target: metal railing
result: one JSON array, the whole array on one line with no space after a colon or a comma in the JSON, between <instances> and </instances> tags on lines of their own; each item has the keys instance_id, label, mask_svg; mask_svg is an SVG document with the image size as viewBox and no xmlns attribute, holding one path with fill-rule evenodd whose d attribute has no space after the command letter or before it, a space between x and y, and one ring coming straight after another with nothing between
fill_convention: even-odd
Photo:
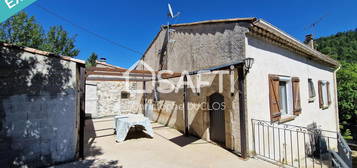
<instances>
[{"instance_id":1,"label":"metal railing","mask_svg":"<svg viewBox=\"0 0 357 168\"><path fill-rule=\"evenodd\" d=\"M253 142L253 146L256 157L273 162L293 167L313 167L311 168L320 167L337 167L333 161L340 163L343 159L344 163L338 165L343 165L346 163L344 160L349 157L340 156L349 152L340 151L346 147L341 141L337 132L324 130L319 129L314 122L306 127L284 124L272 123L268 121L252 119ZM334 151L340 158L338 159L333 156L336 156L330 152Z\"/></svg>"},{"instance_id":2,"label":"metal railing","mask_svg":"<svg viewBox=\"0 0 357 168\"><path fill-rule=\"evenodd\" d=\"M352 165L349 166L340 156L339 154L334 151L330 151L332 164L332 167L339 168L352 168Z\"/></svg>"},{"instance_id":3,"label":"metal railing","mask_svg":"<svg viewBox=\"0 0 357 168\"><path fill-rule=\"evenodd\" d=\"M337 133L338 141L338 150L337 154L341 158L334 157L337 156L332 154L332 159L336 162L341 162L340 158L345 164L341 163L338 165L344 165L352 168L352 151L345 140L340 133Z\"/></svg>"}]
</instances>

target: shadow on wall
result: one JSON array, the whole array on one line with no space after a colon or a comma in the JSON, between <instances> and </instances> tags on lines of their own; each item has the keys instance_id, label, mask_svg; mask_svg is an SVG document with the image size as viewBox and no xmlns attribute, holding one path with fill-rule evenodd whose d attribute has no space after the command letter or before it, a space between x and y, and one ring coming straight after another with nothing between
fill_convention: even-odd
<instances>
[{"instance_id":1,"label":"shadow on wall","mask_svg":"<svg viewBox=\"0 0 357 168\"><path fill-rule=\"evenodd\" d=\"M203 138L209 127L208 97L214 93L219 92L219 78L217 74L212 80L212 85L201 88L201 93L199 94L192 92L192 89L188 89L189 119L190 123L189 130L190 134ZM183 87L176 93L160 93L160 101L153 103L153 117L149 119L161 123L167 126L173 127L182 132L184 131L184 112L183 91ZM229 84L224 84L223 90L223 94L225 98L225 117L228 121L232 112L233 114L233 107L232 103L234 96L237 92L237 87L235 90L233 95L230 94L229 82L225 82ZM223 81L229 81L229 76L224 76ZM152 96L148 96L148 102L153 102ZM232 128L228 125L226 129L230 129Z\"/></svg>"},{"instance_id":2,"label":"shadow on wall","mask_svg":"<svg viewBox=\"0 0 357 168\"><path fill-rule=\"evenodd\" d=\"M0 142L0 148L5 150L0 151L0 158L1 165L10 164L21 165L38 166L51 164L55 160L63 160L65 156L61 156L59 151L68 152L68 145L73 137L66 137L66 133L59 127L60 121L64 119L70 122L75 121L75 117L67 119L68 108L65 106L75 105L76 98L67 95L75 95L75 90L69 83L72 76L72 70L62 64L60 59L52 57L40 56L25 52L19 47L4 47L0 45ZM69 124L75 126L75 122Z\"/></svg>"},{"instance_id":3,"label":"shadow on wall","mask_svg":"<svg viewBox=\"0 0 357 168\"><path fill-rule=\"evenodd\" d=\"M96 131L94 127L93 120L91 119L86 119L85 123L84 146L84 152L86 157L89 156L94 156L101 155L103 154L101 149L97 147L93 144L97 136L96 133Z\"/></svg>"}]
</instances>

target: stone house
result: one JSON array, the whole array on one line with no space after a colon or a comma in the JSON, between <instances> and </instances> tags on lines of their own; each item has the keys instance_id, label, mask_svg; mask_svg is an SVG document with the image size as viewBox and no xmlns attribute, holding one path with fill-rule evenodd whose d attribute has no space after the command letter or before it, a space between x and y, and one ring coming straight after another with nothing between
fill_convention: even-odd
<instances>
[{"instance_id":1,"label":"stone house","mask_svg":"<svg viewBox=\"0 0 357 168\"><path fill-rule=\"evenodd\" d=\"M159 93L159 99L154 99L152 94L144 94L145 114L153 120L175 128L181 131L221 145L225 148L245 157L259 154L261 150L271 151L267 157L272 160L274 150L278 150L282 145L286 148L278 154L274 154L274 160L286 163L293 164L303 158L300 153L290 157L294 153L301 151L308 142L304 142L299 138L291 136L284 140L277 136L281 133L279 127L286 128L293 125L302 129L314 125L320 128L334 132L338 132L338 111L336 91L336 72L340 64L328 56L322 54L313 48L313 41L310 37L305 44L265 21L256 18L239 18L235 19L215 20L163 26L140 60L156 71L165 70L176 72L189 71L187 76L195 86L199 79L208 82L208 86L202 87L198 93L189 88L180 87L177 93ZM220 77L214 74L198 75L200 70L212 71L225 69L229 72L222 77L224 87L220 86ZM156 92L155 86L160 85L162 91L170 87L164 83L145 81L145 90ZM212 108L213 103L224 103L226 108L217 110ZM166 79L176 85L183 77ZM245 61L255 59L252 67L246 67ZM139 64L135 69L146 70L145 66ZM265 140L258 140L259 137L265 137ZM292 144L301 144L299 148ZM278 145L278 140L285 141Z\"/></svg>"},{"instance_id":2,"label":"stone house","mask_svg":"<svg viewBox=\"0 0 357 168\"><path fill-rule=\"evenodd\" d=\"M74 160L78 157L81 150L81 138L80 134L81 130L81 112L84 112L82 106L84 101L83 82L85 69L84 61L68 57L55 55L51 53L25 47L21 47L4 43L0 43L0 135L0 164L2 167L21 166L36 167L49 165Z\"/></svg>"},{"instance_id":3,"label":"stone house","mask_svg":"<svg viewBox=\"0 0 357 168\"><path fill-rule=\"evenodd\" d=\"M110 77L115 77L117 73L107 73L103 72L101 73L91 74L91 72L88 72L86 82L86 97L85 104L86 114L87 118L95 118L112 117L116 115L122 114L133 113L142 113L141 106L137 106L140 96L132 91L137 89L138 85L141 86L142 84L138 82L130 82L127 88L125 81L118 81ZM126 70L123 68L119 67L102 62L98 61L95 68L120 69ZM102 78L105 77L105 79Z\"/></svg>"}]
</instances>

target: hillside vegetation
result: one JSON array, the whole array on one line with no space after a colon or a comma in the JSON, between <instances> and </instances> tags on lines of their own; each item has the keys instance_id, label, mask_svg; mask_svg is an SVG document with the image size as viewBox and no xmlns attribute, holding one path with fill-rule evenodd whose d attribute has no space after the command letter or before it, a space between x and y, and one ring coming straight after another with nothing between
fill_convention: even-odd
<instances>
[{"instance_id":1,"label":"hillside vegetation","mask_svg":"<svg viewBox=\"0 0 357 168\"><path fill-rule=\"evenodd\" d=\"M321 52L332 57L337 60L342 64L341 69L337 73L338 96L339 102L339 113L341 129L342 133L346 136L351 135L351 131L357 131L357 130L352 129L351 125L357 125L357 29L345 32L340 32L334 35L320 38L316 40L316 48Z\"/></svg>"}]
</instances>

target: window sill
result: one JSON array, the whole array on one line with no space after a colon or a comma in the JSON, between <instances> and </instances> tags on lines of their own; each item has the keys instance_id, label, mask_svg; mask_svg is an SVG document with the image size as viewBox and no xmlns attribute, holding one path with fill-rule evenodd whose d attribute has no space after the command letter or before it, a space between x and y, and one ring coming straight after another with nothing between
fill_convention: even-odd
<instances>
[{"instance_id":1,"label":"window sill","mask_svg":"<svg viewBox=\"0 0 357 168\"><path fill-rule=\"evenodd\" d=\"M309 98L308 101L309 103L313 103L315 101L315 97L313 98Z\"/></svg>"},{"instance_id":2,"label":"window sill","mask_svg":"<svg viewBox=\"0 0 357 168\"><path fill-rule=\"evenodd\" d=\"M281 116L281 119L279 120L279 124L285 123L291 121L295 119L297 117L294 115L288 115L284 116Z\"/></svg>"},{"instance_id":3,"label":"window sill","mask_svg":"<svg viewBox=\"0 0 357 168\"><path fill-rule=\"evenodd\" d=\"M324 106L320 109L325 110L329 108L329 106Z\"/></svg>"}]
</instances>

